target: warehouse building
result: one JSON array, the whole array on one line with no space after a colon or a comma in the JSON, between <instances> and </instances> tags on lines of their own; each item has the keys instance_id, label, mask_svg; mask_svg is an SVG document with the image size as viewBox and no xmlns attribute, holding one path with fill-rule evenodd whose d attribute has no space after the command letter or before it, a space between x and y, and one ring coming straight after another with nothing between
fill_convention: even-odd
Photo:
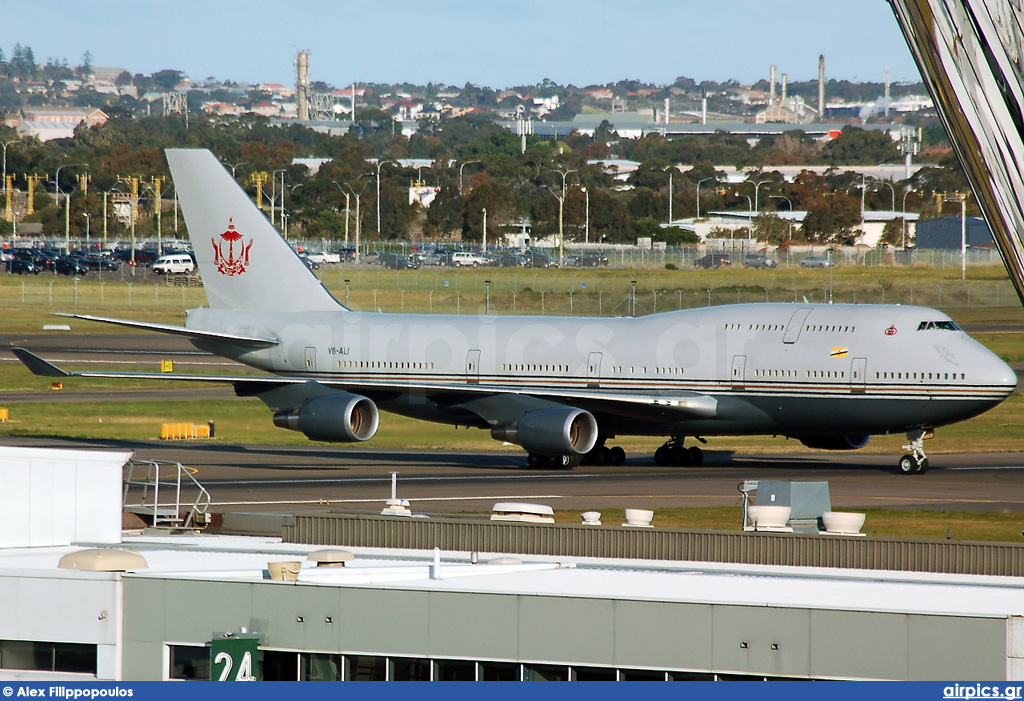
<instances>
[{"instance_id":1,"label":"warehouse building","mask_svg":"<svg viewBox=\"0 0 1024 701\"><path fill-rule=\"evenodd\" d=\"M266 680L434 680L991 679L1021 679L1024 675L1024 581L1020 577L817 567L771 566L675 559L524 555L493 551L406 549L301 543L297 537L120 531L120 470L130 454L0 448L0 597L18 605L0 619L0 678L25 680L88 679L117 680L205 679L244 672ZM584 540L638 540L642 529L617 526L588 527ZM554 526L510 522L499 527L543 538ZM416 522L422 519L376 517L368 526ZM221 658L211 652L236 643L245 652ZM263 519L288 524L296 520L278 514ZM773 538L818 538L774 533ZM302 535L290 525L281 534Z\"/></svg>"}]
</instances>

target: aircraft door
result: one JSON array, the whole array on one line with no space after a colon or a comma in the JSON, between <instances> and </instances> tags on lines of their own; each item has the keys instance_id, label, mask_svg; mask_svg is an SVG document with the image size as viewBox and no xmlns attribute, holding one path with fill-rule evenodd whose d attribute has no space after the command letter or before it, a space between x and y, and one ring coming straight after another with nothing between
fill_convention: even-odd
<instances>
[{"instance_id":1,"label":"aircraft door","mask_svg":"<svg viewBox=\"0 0 1024 701\"><path fill-rule=\"evenodd\" d=\"M793 313L787 325L783 338L783 343L788 344L795 344L799 338L801 332L805 321L811 312L811 308L802 308Z\"/></svg>"},{"instance_id":2,"label":"aircraft door","mask_svg":"<svg viewBox=\"0 0 1024 701\"><path fill-rule=\"evenodd\" d=\"M315 373L317 371L316 354L316 347L305 347L305 368L307 371Z\"/></svg>"},{"instance_id":3,"label":"aircraft door","mask_svg":"<svg viewBox=\"0 0 1024 701\"><path fill-rule=\"evenodd\" d=\"M474 384L479 384L480 362L481 350L470 350L467 355L466 368L466 375L467 383Z\"/></svg>"},{"instance_id":4,"label":"aircraft door","mask_svg":"<svg viewBox=\"0 0 1024 701\"><path fill-rule=\"evenodd\" d=\"M731 383L733 389L745 389L745 367L746 355L737 355L733 357Z\"/></svg>"},{"instance_id":5,"label":"aircraft door","mask_svg":"<svg viewBox=\"0 0 1024 701\"><path fill-rule=\"evenodd\" d=\"M602 352L591 352L589 355L587 373L587 388L600 388L601 373Z\"/></svg>"},{"instance_id":6,"label":"aircraft door","mask_svg":"<svg viewBox=\"0 0 1024 701\"><path fill-rule=\"evenodd\" d=\"M851 390L856 393L864 393L866 390L866 358L853 358L851 365Z\"/></svg>"}]
</instances>

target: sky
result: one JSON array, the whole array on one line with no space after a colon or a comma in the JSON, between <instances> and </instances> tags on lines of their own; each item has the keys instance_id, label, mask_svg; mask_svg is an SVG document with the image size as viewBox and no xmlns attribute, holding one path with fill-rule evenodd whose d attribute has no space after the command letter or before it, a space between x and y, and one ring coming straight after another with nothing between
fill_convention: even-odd
<instances>
[{"instance_id":1,"label":"sky","mask_svg":"<svg viewBox=\"0 0 1024 701\"><path fill-rule=\"evenodd\" d=\"M71 66L80 64L85 51L91 52L93 66L115 66L146 75L164 69L181 70L195 81L211 77L249 83L274 82L294 85L296 52L309 49L311 79L340 87L356 82L474 85L496 88L535 84L545 79L581 87L633 79L665 86L680 76L701 80L752 82L767 77L772 63L792 81L817 79L818 54L825 54L827 78L882 82L888 66L892 82L917 82L920 76L886 0L502 0L307 0L297 3L278 0L177 0L161 3L133 0L44 0L38 3L12 2L5 9L0 35L0 46L9 60L16 43L31 47L38 62L66 59Z\"/></svg>"}]
</instances>

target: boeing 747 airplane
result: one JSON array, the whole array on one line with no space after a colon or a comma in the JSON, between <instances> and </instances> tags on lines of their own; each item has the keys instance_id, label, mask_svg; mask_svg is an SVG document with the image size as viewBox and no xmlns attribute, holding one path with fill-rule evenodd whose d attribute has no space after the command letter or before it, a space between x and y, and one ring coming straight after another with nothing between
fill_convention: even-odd
<instances>
[{"instance_id":1,"label":"boeing 747 airplane","mask_svg":"<svg viewBox=\"0 0 1024 701\"><path fill-rule=\"evenodd\" d=\"M354 311L337 302L212 154L205 150L167 150L167 155L210 306L189 311L184 327L84 316L79 318L187 336L199 348L271 373L271 377L64 371L21 348L14 353L39 375L194 380L232 383L238 396L257 396L274 412L273 423L321 441L355 442L371 439L379 426L378 407L417 419L489 430L494 438L524 447L530 467L568 467L580 463L623 464L626 452L608 442L622 435L664 436L668 440L653 456L658 465L697 465L702 451L684 440L727 435L783 435L824 451L865 447L872 435L906 433L908 441L897 468L904 473L923 473L928 465L922 441L933 429L976 416L1005 400L1017 385L1014 371L940 312L922 307L884 305L747 304L662 313L636 318L593 318L395 314Z\"/></svg>"}]
</instances>

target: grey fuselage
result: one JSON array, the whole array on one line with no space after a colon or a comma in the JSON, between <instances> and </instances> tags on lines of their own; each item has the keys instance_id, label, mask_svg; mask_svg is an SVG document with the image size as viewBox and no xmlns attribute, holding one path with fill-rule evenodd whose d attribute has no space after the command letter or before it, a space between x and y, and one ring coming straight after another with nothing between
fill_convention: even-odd
<instances>
[{"instance_id":1,"label":"grey fuselage","mask_svg":"<svg viewBox=\"0 0 1024 701\"><path fill-rule=\"evenodd\" d=\"M975 416L1003 401L1017 385L1014 371L952 323L946 315L928 308L888 305L753 304L703 308L632 318L595 318L423 315L337 311L281 314L203 309L191 311L187 327L281 339L278 346L255 350L222 342L194 341L198 346L266 371L292 377L306 377L320 385L365 395L390 411L437 422L485 427L513 420L537 403L555 402L587 409L596 417L602 435L717 435L776 434L800 437L897 433L949 424ZM690 412L632 400L638 397L713 398L714 412Z\"/></svg>"}]
</instances>

